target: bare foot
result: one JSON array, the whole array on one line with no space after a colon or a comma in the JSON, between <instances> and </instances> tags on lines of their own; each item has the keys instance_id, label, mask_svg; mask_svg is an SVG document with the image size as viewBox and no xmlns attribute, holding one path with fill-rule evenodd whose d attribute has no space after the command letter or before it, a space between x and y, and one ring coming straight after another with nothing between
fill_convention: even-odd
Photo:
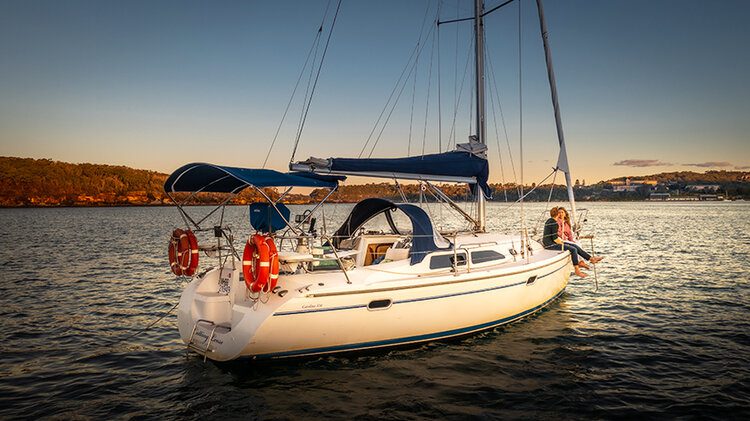
<instances>
[{"instance_id":1,"label":"bare foot","mask_svg":"<svg viewBox=\"0 0 750 421\"><path fill-rule=\"evenodd\" d=\"M586 278L588 275L583 272L582 272L580 268L576 266L575 269L575 274L580 277L582 278Z\"/></svg>"},{"instance_id":2,"label":"bare foot","mask_svg":"<svg viewBox=\"0 0 750 421\"><path fill-rule=\"evenodd\" d=\"M589 261L594 264L598 263L599 262L604 259L604 257L598 256L593 256Z\"/></svg>"},{"instance_id":3,"label":"bare foot","mask_svg":"<svg viewBox=\"0 0 750 421\"><path fill-rule=\"evenodd\" d=\"M584 261L580 261L578 265L580 267L586 269L590 269L590 268Z\"/></svg>"}]
</instances>

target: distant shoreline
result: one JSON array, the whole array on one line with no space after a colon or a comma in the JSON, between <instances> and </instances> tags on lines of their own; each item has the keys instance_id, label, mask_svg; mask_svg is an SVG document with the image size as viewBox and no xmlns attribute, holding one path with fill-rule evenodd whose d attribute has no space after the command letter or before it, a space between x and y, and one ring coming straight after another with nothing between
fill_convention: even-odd
<instances>
[{"instance_id":1,"label":"distant shoreline","mask_svg":"<svg viewBox=\"0 0 750 421\"><path fill-rule=\"evenodd\" d=\"M0 157L0 207L7 208L106 207L170 206L174 199L181 200L189 196L181 193L175 199L166 194L163 187L168 175L152 171L100 164L75 164L42 159ZM627 202L701 200L713 201L721 197L727 200L744 198L750 200L750 171L708 171L701 173L683 171L656 174L636 178L624 177L588 184L584 181L575 180L574 186L575 196L582 202ZM406 183L395 185L388 181L378 180L372 183L358 184L341 184L326 203L356 203L365 198L378 197L401 201L403 197L415 203L423 193L419 185ZM555 184L532 185L523 187L526 202L568 201L565 185ZM513 183L489 183L496 203L514 203L520 195L519 186ZM232 200L233 204L245 204L263 200L265 194L275 200L282 194L274 188L264 189L263 195L250 187L239 192ZM305 204L316 203L328 194L327 189L320 188L304 193L288 193L283 200L291 204ZM465 184L440 184L440 190L454 201L466 201L471 195ZM196 200L197 204L220 203L227 197L219 193L201 193Z\"/></svg>"},{"instance_id":2,"label":"distant shoreline","mask_svg":"<svg viewBox=\"0 0 750 421\"><path fill-rule=\"evenodd\" d=\"M101 205L21 205L15 206L1 205L0 209L49 209L72 208L147 208L170 207L177 207L176 204L103 204ZM576 200L576 203L652 203L661 204L668 203L683 204L687 203L696 204L727 203L745 203L745 200L672 200L667 201L661 200ZM220 203L192 203L194 204L181 205L186 207L207 206L218 206ZM331 205L340 204L355 204L358 202L352 201L350 202L327 202L325 203ZM518 202L488 201L487 204L512 204ZM289 203L285 205L315 205L316 201L307 203ZM248 206L248 202L243 204L225 204L231 207ZM547 201L526 201L523 203L547 203ZM553 203L565 202L568 200L552 200ZM465 201L459 201L458 203L470 203Z\"/></svg>"}]
</instances>

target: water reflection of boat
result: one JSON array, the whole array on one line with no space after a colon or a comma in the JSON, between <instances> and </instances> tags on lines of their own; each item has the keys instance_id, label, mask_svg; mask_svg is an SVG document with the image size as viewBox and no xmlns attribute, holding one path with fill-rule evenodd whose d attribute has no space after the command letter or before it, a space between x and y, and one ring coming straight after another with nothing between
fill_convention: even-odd
<instances>
[{"instance_id":1,"label":"water reflection of boat","mask_svg":"<svg viewBox=\"0 0 750 421\"><path fill-rule=\"evenodd\" d=\"M169 176L164 188L172 197L181 192L191 192L178 208L190 230L176 230L169 248L174 273L194 277L182 294L178 315L179 333L189 348L210 359L223 361L245 356L261 358L304 356L416 343L467 334L507 323L538 311L560 296L566 287L572 267L568 252L544 249L524 231L510 236L485 231L485 200L490 194L485 141L483 17L497 8L485 12L482 0L476 0L474 17L476 58L476 133L453 151L404 158L382 159L313 158L290 165L292 172L283 173L265 169L246 169L199 163L185 165ZM316 213L347 175L416 180L431 194L471 223L470 230L438 233L425 209L417 205L372 198L358 202L342 226L332 235L316 230ZM223 205L199 220L190 216L183 205L200 192L225 193L229 199L250 186L266 199L266 203L250 205L250 222L256 233L247 242L242 255L223 219ZM312 211L293 217L282 200L294 187L328 188L328 193ZM476 200L476 218L452 202L433 182L468 183ZM575 209L556 99L550 56L546 54L561 147L557 168L565 172L574 213ZM387 219L389 232L372 232L362 228L377 215ZM218 263L196 275L199 252L211 253ZM214 235L215 246L199 246L194 233ZM280 197L271 197L264 188L285 187ZM538 1L544 42L547 49L543 12ZM397 226L394 219L398 214L409 226ZM219 221L212 226L206 221L217 215Z\"/></svg>"}]
</instances>

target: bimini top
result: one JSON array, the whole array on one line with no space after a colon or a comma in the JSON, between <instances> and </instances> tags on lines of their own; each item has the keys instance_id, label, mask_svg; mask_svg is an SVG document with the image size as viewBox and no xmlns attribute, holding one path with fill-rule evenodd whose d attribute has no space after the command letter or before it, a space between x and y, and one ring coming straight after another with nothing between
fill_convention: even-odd
<instances>
[{"instance_id":1,"label":"bimini top","mask_svg":"<svg viewBox=\"0 0 750 421\"><path fill-rule=\"evenodd\" d=\"M338 248L342 240L349 238L361 228L365 223L383 212L393 233L400 234L389 211L397 210L397 205L388 200L379 198L367 198L357 203L352 210L347 218L338 230L333 234L332 238L333 246Z\"/></svg>"},{"instance_id":2,"label":"bimini top","mask_svg":"<svg viewBox=\"0 0 750 421\"><path fill-rule=\"evenodd\" d=\"M489 167L487 159L479 154L464 150L455 150L448 152L401 158L331 158L327 159L311 158L305 161L292 164L291 169L298 171L308 171L320 174L339 174L436 181L451 182L465 182L471 185L478 185L486 197L491 197L491 190L488 185Z\"/></svg>"},{"instance_id":3,"label":"bimini top","mask_svg":"<svg viewBox=\"0 0 750 421\"><path fill-rule=\"evenodd\" d=\"M409 255L411 265L422 262L426 255L434 251L447 249L451 248L451 243L442 237L439 233L435 232L429 217L424 210L417 206L410 204L396 204L385 199L369 198L358 203L353 209L343 224L336 232L333 237L334 246L338 246L341 240L351 237L365 223L379 214L384 213L392 230L397 234L399 233L393 222L390 212L398 209L408 216L412 224L412 244Z\"/></svg>"},{"instance_id":4,"label":"bimini top","mask_svg":"<svg viewBox=\"0 0 750 421\"><path fill-rule=\"evenodd\" d=\"M338 182L344 180L344 176L329 176L310 173L300 173L296 172L284 173L267 169L256 169L221 166L205 163L192 163L183 166L172 173L165 182L164 188L166 192L202 192L225 193L237 193L247 187L252 186L257 188L274 187L319 187L333 189L338 186Z\"/></svg>"}]
</instances>

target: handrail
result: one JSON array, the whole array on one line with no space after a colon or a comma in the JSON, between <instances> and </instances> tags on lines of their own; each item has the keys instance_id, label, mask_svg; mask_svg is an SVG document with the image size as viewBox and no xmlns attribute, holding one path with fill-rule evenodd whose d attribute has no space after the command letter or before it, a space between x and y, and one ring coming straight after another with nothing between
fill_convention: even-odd
<instances>
[{"instance_id":1,"label":"handrail","mask_svg":"<svg viewBox=\"0 0 750 421\"><path fill-rule=\"evenodd\" d=\"M342 271L347 281L347 285L352 283L349 277L346 269L341 259L338 254L337 250L335 246L334 247L330 238L326 241L328 241L331 248L334 253L335 256L340 268ZM321 237L322 240L325 237Z\"/></svg>"}]
</instances>

